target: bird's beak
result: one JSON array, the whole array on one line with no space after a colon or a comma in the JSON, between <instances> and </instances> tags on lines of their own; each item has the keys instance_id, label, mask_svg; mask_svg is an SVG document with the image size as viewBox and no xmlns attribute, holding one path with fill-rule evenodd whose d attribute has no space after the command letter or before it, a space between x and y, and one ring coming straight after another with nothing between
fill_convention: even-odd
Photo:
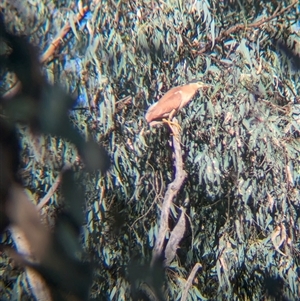
<instances>
[{"instance_id":1,"label":"bird's beak","mask_svg":"<svg viewBox=\"0 0 300 301\"><path fill-rule=\"evenodd\" d=\"M199 82L199 88L208 88L213 86L211 84L207 84L205 83Z\"/></svg>"}]
</instances>

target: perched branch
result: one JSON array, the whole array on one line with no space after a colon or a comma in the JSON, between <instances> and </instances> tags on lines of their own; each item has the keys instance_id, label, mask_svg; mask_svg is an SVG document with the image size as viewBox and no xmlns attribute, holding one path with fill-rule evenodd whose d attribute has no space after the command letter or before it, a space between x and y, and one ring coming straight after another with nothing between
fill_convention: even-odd
<instances>
[{"instance_id":1,"label":"perched branch","mask_svg":"<svg viewBox=\"0 0 300 301\"><path fill-rule=\"evenodd\" d=\"M164 246L166 235L169 229L168 224L170 207L174 198L177 194L181 187L187 175L183 168L182 153L179 136L179 131L177 127L171 124L170 126L174 134L173 139L173 145L175 158L174 159L175 173L175 177L174 181L169 184L164 198L161 211L161 215L158 234L153 251L153 254L151 264L152 268L159 260L164 260ZM173 121L177 121L174 117Z\"/></svg>"},{"instance_id":2,"label":"perched branch","mask_svg":"<svg viewBox=\"0 0 300 301\"><path fill-rule=\"evenodd\" d=\"M186 301L188 296L188 292L192 284L196 274L199 269L200 268L202 267L200 263L196 263L191 272L185 284L180 301Z\"/></svg>"}]
</instances>

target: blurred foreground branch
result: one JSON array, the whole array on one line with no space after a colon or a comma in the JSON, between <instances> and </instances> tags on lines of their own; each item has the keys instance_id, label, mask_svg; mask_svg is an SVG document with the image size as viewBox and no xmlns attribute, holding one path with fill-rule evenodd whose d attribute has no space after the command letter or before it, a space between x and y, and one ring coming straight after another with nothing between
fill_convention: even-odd
<instances>
[{"instance_id":1,"label":"blurred foreground branch","mask_svg":"<svg viewBox=\"0 0 300 301\"><path fill-rule=\"evenodd\" d=\"M80 155L84 162L86 169L91 170L100 169L103 173L108 169L110 161L106 151L96 143L92 141L87 142L71 124L69 120L68 113L75 102L75 100L58 87L49 85L43 76L41 71L36 49L24 38L6 32L3 18L0 14L0 37L11 49L10 53L0 56L0 64L4 71L10 70L15 73L21 84L22 90L14 97L0 99L0 108L2 105L3 113L12 124L19 122L28 124L34 133L42 133L60 137L68 140L76 146Z\"/></svg>"},{"instance_id":2,"label":"blurred foreground branch","mask_svg":"<svg viewBox=\"0 0 300 301\"><path fill-rule=\"evenodd\" d=\"M44 63L45 62L53 55L55 51L60 45L63 40L63 39L69 32L71 28L70 22L66 22L64 26L53 40L49 46L46 50L40 57L40 63ZM11 86L11 88L2 96L5 98L10 98L16 95L22 88L22 84L19 79L12 88ZM87 12L88 12L88 6L84 6L78 13L74 18L73 22L76 24L82 20Z\"/></svg>"},{"instance_id":3,"label":"blurred foreground branch","mask_svg":"<svg viewBox=\"0 0 300 301\"><path fill-rule=\"evenodd\" d=\"M25 193L21 183L18 178L20 147L19 137L16 130L17 125L21 124L29 127L33 134L46 134L66 139L76 146L87 170L99 169L103 173L109 168L110 160L105 150L94 141L86 141L70 123L68 113L74 102L72 98L58 87L49 85L41 73L40 66L36 49L24 38L7 32L4 25L3 17L0 13L0 38L10 51L0 56L0 66L4 75L8 70L15 73L20 83L21 88L18 94L9 98L0 98L1 117L0 122L0 214L1 219L0 230L3 231L8 225L13 239L17 248L17 252L7 247L5 248L10 256L18 263L24 267L33 294L37 300L62 300L83 301L88 299L92 278L92 269L90 263L83 261L83 252L79 240L83 218L84 193L75 182L73 172L66 167L62 171L54 185L48 192L43 200L37 207L32 204ZM49 199L60 183L64 202L64 209L57 215L55 227L50 230L40 222L40 216L38 211Z\"/></svg>"},{"instance_id":4,"label":"blurred foreground branch","mask_svg":"<svg viewBox=\"0 0 300 301\"><path fill-rule=\"evenodd\" d=\"M80 234L82 222L82 210L83 192L78 189L73 178L73 172L66 170L62 176L62 190L65 201L65 209L58 215L54 229L51 231L40 222L40 216L37 209L28 198L22 187L16 184L12 186L7 204L7 215L11 223L10 230L12 237L17 249L18 254L9 248L6 249L9 255L20 265L25 267L26 275L30 284L31 291L37 300L73 300L80 301L88 300L90 286L92 279L92 272L91 265L87 262L83 262L81 256L82 250L78 238Z\"/></svg>"}]
</instances>

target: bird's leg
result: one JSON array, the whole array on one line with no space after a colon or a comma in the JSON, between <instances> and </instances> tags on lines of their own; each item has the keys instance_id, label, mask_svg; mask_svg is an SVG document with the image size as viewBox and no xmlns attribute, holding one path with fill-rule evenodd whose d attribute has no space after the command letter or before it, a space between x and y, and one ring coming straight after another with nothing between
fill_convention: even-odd
<instances>
[{"instance_id":1,"label":"bird's leg","mask_svg":"<svg viewBox=\"0 0 300 301\"><path fill-rule=\"evenodd\" d=\"M166 118L162 119L163 124L164 123L167 123L171 129L173 133L174 133L172 129L171 125L173 125L177 127L179 131L181 130L181 126L177 123L179 122L173 122L172 120L176 112L176 111L174 108L170 113L168 119L164 119Z\"/></svg>"},{"instance_id":2,"label":"bird's leg","mask_svg":"<svg viewBox=\"0 0 300 301\"><path fill-rule=\"evenodd\" d=\"M169 118L167 119L162 119L162 122L168 124L172 132L172 133L179 142L179 134L181 130L181 127L175 118L176 121L172 121L174 116L176 112L177 111L173 109L169 115Z\"/></svg>"}]
</instances>

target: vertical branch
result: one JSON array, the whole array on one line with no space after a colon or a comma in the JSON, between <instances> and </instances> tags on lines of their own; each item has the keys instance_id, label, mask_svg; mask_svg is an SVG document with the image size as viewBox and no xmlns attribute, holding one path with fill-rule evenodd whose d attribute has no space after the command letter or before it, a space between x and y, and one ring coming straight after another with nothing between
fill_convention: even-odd
<instances>
[{"instance_id":1,"label":"vertical branch","mask_svg":"<svg viewBox=\"0 0 300 301\"><path fill-rule=\"evenodd\" d=\"M171 129L174 135L173 138L174 163L175 171L175 177L173 181L169 184L166 192L164 198L162 206L158 234L153 251L151 265L152 268L156 263L165 259L164 249L165 239L167 233L169 229L168 224L170 207L174 198L177 194L181 187L187 175L183 168L182 151L180 141L179 131L177 127L171 124L170 125ZM178 121L173 117L173 123Z\"/></svg>"}]
</instances>

